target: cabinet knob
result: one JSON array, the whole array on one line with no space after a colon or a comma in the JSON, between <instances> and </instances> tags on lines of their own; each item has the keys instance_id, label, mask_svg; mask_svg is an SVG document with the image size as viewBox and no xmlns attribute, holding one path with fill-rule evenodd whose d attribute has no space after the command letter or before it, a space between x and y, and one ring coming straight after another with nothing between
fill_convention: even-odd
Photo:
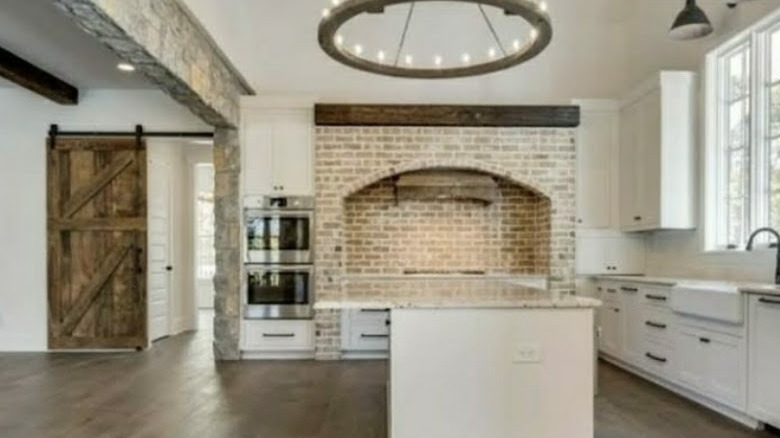
<instances>
[{"instance_id":1,"label":"cabinet knob","mask_svg":"<svg viewBox=\"0 0 780 438\"><path fill-rule=\"evenodd\" d=\"M642 219L642 217L640 216L636 216L632 219L634 219L634 221L641 221Z\"/></svg>"}]
</instances>

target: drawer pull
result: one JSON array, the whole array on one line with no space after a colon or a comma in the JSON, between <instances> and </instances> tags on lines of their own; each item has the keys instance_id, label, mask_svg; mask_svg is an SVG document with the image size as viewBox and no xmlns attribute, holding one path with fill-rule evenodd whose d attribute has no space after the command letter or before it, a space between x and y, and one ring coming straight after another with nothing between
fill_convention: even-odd
<instances>
[{"instance_id":1,"label":"drawer pull","mask_svg":"<svg viewBox=\"0 0 780 438\"><path fill-rule=\"evenodd\" d=\"M360 312L369 313L384 313L389 311L389 309L361 309Z\"/></svg>"},{"instance_id":2,"label":"drawer pull","mask_svg":"<svg viewBox=\"0 0 780 438\"><path fill-rule=\"evenodd\" d=\"M641 221L642 219L642 217L640 216L634 216L633 219L635 221Z\"/></svg>"},{"instance_id":3,"label":"drawer pull","mask_svg":"<svg viewBox=\"0 0 780 438\"><path fill-rule=\"evenodd\" d=\"M656 295L648 294L644 296L648 299L658 301L667 301L667 297L660 295Z\"/></svg>"},{"instance_id":4,"label":"drawer pull","mask_svg":"<svg viewBox=\"0 0 780 438\"><path fill-rule=\"evenodd\" d=\"M780 305L780 300L775 300L763 297L758 300L762 303L771 304Z\"/></svg>"},{"instance_id":5,"label":"drawer pull","mask_svg":"<svg viewBox=\"0 0 780 438\"><path fill-rule=\"evenodd\" d=\"M617 293L617 290L615 289L609 289L608 287L607 292L610 293Z\"/></svg>"},{"instance_id":6,"label":"drawer pull","mask_svg":"<svg viewBox=\"0 0 780 438\"><path fill-rule=\"evenodd\" d=\"M295 337L295 333L263 333L263 337L268 338L291 338Z\"/></svg>"},{"instance_id":7,"label":"drawer pull","mask_svg":"<svg viewBox=\"0 0 780 438\"><path fill-rule=\"evenodd\" d=\"M645 354L646 357L657 362L664 363L668 362L667 361L667 359L662 357L656 356L648 352L648 353Z\"/></svg>"},{"instance_id":8,"label":"drawer pull","mask_svg":"<svg viewBox=\"0 0 780 438\"><path fill-rule=\"evenodd\" d=\"M712 341L708 338L700 337L699 340L702 343L704 343L708 344Z\"/></svg>"},{"instance_id":9,"label":"drawer pull","mask_svg":"<svg viewBox=\"0 0 780 438\"><path fill-rule=\"evenodd\" d=\"M668 325L651 321L646 321L646 323L645 324L650 327L658 328L659 329L666 329Z\"/></svg>"},{"instance_id":10,"label":"drawer pull","mask_svg":"<svg viewBox=\"0 0 780 438\"><path fill-rule=\"evenodd\" d=\"M619 313L620 311L620 309L619 308L615 308L614 310L613 308L614 312Z\"/></svg>"},{"instance_id":11,"label":"drawer pull","mask_svg":"<svg viewBox=\"0 0 780 438\"><path fill-rule=\"evenodd\" d=\"M638 288L628 287L621 287L621 290L626 292L630 292L635 293L633 292L638 292Z\"/></svg>"},{"instance_id":12,"label":"drawer pull","mask_svg":"<svg viewBox=\"0 0 780 438\"><path fill-rule=\"evenodd\" d=\"M386 334L367 334L363 333L362 335L361 333L361 338L377 339L382 338L387 338L390 336Z\"/></svg>"}]
</instances>

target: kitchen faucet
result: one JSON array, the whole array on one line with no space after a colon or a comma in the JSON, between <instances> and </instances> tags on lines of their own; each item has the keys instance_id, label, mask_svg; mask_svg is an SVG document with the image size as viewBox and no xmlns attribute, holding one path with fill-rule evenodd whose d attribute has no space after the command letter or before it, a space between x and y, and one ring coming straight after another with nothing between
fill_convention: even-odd
<instances>
[{"instance_id":1,"label":"kitchen faucet","mask_svg":"<svg viewBox=\"0 0 780 438\"><path fill-rule=\"evenodd\" d=\"M753 242L755 237L759 234L766 232L774 235L777 240L777 257L775 273L775 284L780 284L780 235L777 231L772 228L766 227L755 230L750 236L747 244L746 251L753 251Z\"/></svg>"}]
</instances>

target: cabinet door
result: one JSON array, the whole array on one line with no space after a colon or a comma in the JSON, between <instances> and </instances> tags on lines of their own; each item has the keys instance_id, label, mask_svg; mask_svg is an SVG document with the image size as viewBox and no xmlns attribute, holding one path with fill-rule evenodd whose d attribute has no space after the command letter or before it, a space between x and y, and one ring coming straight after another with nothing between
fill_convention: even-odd
<instances>
[{"instance_id":1,"label":"cabinet door","mask_svg":"<svg viewBox=\"0 0 780 438\"><path fill-rule=\"evenodd\" d=\"M621 358L625 361L634 364L641 364L644 353L644 327L642 317L642 308L640 300L639 288L635 285L626 284L620 286L622 313L622 330L624 334L622 339Z\"/></svg>"},{"instance_id":2,"label":"cabinet door","mask_svg":"<svg viewBox=\"0 0 780 438\"><path fill-rule=\"evenodd\" d=\"M291 110L275 114L273 132L273 174L274 186L278 187L278 191L286 195L314 195L313 182L313 120L310 112L302 110Z\"/></svg>"},{"instance_id":3,"label":"cabinet door","mask_svg":"<svg viewBox=\"0 0 780 438\"><path fill-rule=\"evenodd\" d=\"M575 258L577 274L595 274L614 273L606 263L605 257L606 247L609 239L589 237L579 237L575 240L577 245Z\"/></svg>"},{"instance_id":4,"label":"cabinet door","mask_svg":"<svg viewBox=\"0 0 780 438\"><path fill-rule=\"evenodd\" d=\"M601 327L600 350L612 356L619 357L620 353L622 338L622 329L621 325L622 318L620 304L606 303L600 310Z\"/></svg>"},{"instance_id":5,"label":"cabinet door","mask_svg":"<svg viewBox=\"0 0 780 438\"><path fill-rule=\"evenodd\" d=\"M616 114L611 112L583 112L579 133L577 147L577 222L579 227L586 228L609 228L611 224L611 206L612 202L611 177L611 158L616 128Z\"/></svg>"},{"instance_id":6,"label":"cabinet door","mask_svg":"<svg viewBox=\"0 0 780 438\"><path fill-rule=\"evenodd\" d=\"M700 339L700 335L696 331L686 328L682 328L677 336L677 350L679 357L679 361L677 373L680 381L685 385L692 389L699 391L705 389L707 378L707 353Z\"/></svg>"},{"instance_id":7,"label":"cabinet door","mask_svg":"<svg viewBox=\"0 0 780 438\"><path fill-rule=\"evenodd\" d=\"M644 238L640 236L612 238L607 253L607 264L617 268L615 273L622 274L640 274L644 273L645 261L645 245Z\"/></svg>"},{"instance_id":8,"label":"cabinet door","mask_svg":"<svg viewBox=\"0 0 780 438\"><path fill-rule=\"evenodd\" d=\"M641 228L652 228L660 225L660 208L661 204L660 179L661 170L660 166L661 152L661 90L656 90L640 100L638 104L638 139L634 156L635 162L635 218L639 218L637 222Z\"/></svg>"},{"instance_id":9,"label":"cabinet door","mask_svg":"<svg viewBox=\"0 0 780 438\"><path fill-rule=\"evenodd\" d=\"M707 379L707 387L710 394L715 400L739 409L744 409L746 403L744 355L743 341L739 339L732 339L725 336L704 334L700 340L707 351L707 362L708 366Z\"/></svg>"},{"instance_id":10,"label":"cabinet door","mask_svg":"<svg viewBox=\"0 0 780 438\"><path fill-rule=\"evenodd\" d=\"M273 163L273 158L272 154L274 133L273 132L273 118L265 115L247 115L244 122L243 145L244 156L242 170L244 181L244 191L246 195L265 195L273 193L273 177L272 173Z\"/></svg>"},{"instance_id":11,"label":"cabinet door","mask_svg":"<svg viewBox=\"0 0 780 438\"><path fill-rule=\"evenodd\" d=\"M636 153L638 138L639 106L635 104L624 109L621 113L619 155L619 205L618 205L620 228L627 230L635 229L638 225L638 215L636 211L636 176L635 172L636 162Z\"/></svg>"},{"instance_id":12,"label":"cabinet door","mask_svg":"<svg viewBox=\"0 0 780 438\"><path fill-rule=\"evenodd\" d=\"M770 297L750 296L749 333L749 358L750 368L748 373L749 379L749 399L748 408L750 413L761 420L780 428L780 378L778 378L778 369L780 369L780 297Z\"/></svg>"}]
</instances>

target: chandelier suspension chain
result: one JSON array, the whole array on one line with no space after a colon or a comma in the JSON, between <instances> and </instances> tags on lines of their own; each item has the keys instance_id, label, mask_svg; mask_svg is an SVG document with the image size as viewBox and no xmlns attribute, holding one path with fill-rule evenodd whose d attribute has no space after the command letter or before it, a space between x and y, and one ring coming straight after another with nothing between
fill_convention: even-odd
<instances>
[{"instance_id":1,"label":"chandelier suspension chain","mask_svg":"<svg viewBox=\"0 0 780 438\"><path fill-rule=\"evenodd\" d=\"M478 3L478 7L491 33L503 55L503 56L507 56L507 53L492 23L484 10L483 5Z\"/></svg>"},{"instance_id":2,"label":"chandelier suspension chain","mask_svg":"<svg viewBox=\"0 0 780 438\"><path fill-rule=\"evenodd\" d=\"M398 48L395 58L394 64L397 68L399 62L402 51L405 44L406 38L408 31L410 23L414 10L416 2L412 2L410 5L401 37Z\"/></svg>"}]
</instances>

